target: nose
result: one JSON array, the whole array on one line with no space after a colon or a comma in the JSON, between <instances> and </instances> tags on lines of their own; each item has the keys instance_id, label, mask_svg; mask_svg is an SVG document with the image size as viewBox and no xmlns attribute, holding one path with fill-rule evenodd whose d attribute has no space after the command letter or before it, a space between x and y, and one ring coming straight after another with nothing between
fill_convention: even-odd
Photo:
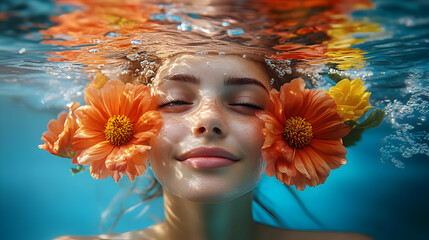
<instances>
[{"instance_id":1,"label":"nose","mask_svg":"<svg viewBox=\"0 0 429 240\"><path fill-rule=\"evenodd\" d=\"M225 119L225 114L223 114L222 107L220 104L213 100L207 100L202 103L202 105L196 110L195 115L194 122L192 127L192 131L195 136L216 137L222 137L226 136L227 130L227 125Z\"/></svg>"}]
</instances>

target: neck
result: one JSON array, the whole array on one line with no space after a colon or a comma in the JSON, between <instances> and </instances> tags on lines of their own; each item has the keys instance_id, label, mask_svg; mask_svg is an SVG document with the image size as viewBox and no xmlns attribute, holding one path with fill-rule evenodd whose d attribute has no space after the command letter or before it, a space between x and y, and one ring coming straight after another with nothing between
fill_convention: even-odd
<instances>
[{"instance_id":1,"label":"neck","mask_svg":"<svg viewBox=\"0 0 429 240\"><path fill-rule=\"evenodd\" d=\"M206 203L194 202L180 198L164 190L165 228L168 239L190 239L188 240L201 239L207 240L216 239L222 239L227 240L232 239L236 240L243 239L249 240L255 238L255 224L252 217L252 203L253 191L230 201L218 203Z\"/></svg>"}]
</instances>

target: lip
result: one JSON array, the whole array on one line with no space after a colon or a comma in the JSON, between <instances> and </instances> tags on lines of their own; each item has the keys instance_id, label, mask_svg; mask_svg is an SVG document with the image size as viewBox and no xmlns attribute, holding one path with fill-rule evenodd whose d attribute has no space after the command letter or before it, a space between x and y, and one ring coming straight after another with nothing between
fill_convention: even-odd
<instances>
[{"instance_id":1,"label":"lip","mask_svg":"<svg viewBox=\"0 0 429 240\"><path fill-rule=\"evenodd\" d=\"M200 148L196 148L184 153L180 155L177 159L185 164L186 164L195 168L218 168L230 166L240 159L233 154L224 149L215 147L213 148L202 147Z\"/></svg>"}]
</instances>

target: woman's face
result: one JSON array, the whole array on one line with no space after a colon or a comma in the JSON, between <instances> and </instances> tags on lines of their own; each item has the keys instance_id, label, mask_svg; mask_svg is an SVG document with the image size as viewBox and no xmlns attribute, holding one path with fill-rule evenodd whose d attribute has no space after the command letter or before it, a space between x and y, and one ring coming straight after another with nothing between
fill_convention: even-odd
<instances>
[{"instance_id":1,"label":"woman's face","mask_svg":"<svg viewBox=\"0 0 429 240\"><path fill-rule=\"evenodd\" d=\"M153 84L158 103L158 107L163 119L163 126L156 138L151 141L152 148L149 153L150 162L155 176L165 189L179 197L193 201L204 202L220 202L234 199L253 189L260 179L265 169L260 150L264 141L261 131L263 125L255 115L256 111L264 110L269 99L268 88L269 90L268 78L261 66L254 62L237 56L214 56L210 55L202 56L183 55L170 59L160 68Z\"/></svg>"}]
</instances>

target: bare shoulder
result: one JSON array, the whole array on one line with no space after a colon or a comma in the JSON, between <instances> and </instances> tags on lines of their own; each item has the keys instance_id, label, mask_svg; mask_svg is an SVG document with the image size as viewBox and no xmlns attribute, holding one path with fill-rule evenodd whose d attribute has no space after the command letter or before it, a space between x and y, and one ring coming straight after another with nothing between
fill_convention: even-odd
<instances>
[{"instance_id":1,"label":"bare shoulder","mask_svg":"<svg viewBox=\"0 0 429 240\"><path fill-rule=\"evenodd\" d=\"M340 232L318 231L307 231L293 230L283 229L261 224L258 223L257 230L258 228L258 239L264 239L281 240L288 239L292 240L296 239L303 240L325 240L323 239L330 240L373 240L373 238L363 234L358 233L346 232Z\"/></svg>"},{"instance_id":2,"label":"bare shoulder","mask_svg":"<svg viewBox=\"0 0 429 240\"><path fill-rule=\"evenodd\" d=\"M163 239L163 236L162 223L155 225L149 227L145 229L117 234L103 234L95 236L62 236L55 239L53 240L134 240L159 239Z\"/></svg>"}]
</instances>

